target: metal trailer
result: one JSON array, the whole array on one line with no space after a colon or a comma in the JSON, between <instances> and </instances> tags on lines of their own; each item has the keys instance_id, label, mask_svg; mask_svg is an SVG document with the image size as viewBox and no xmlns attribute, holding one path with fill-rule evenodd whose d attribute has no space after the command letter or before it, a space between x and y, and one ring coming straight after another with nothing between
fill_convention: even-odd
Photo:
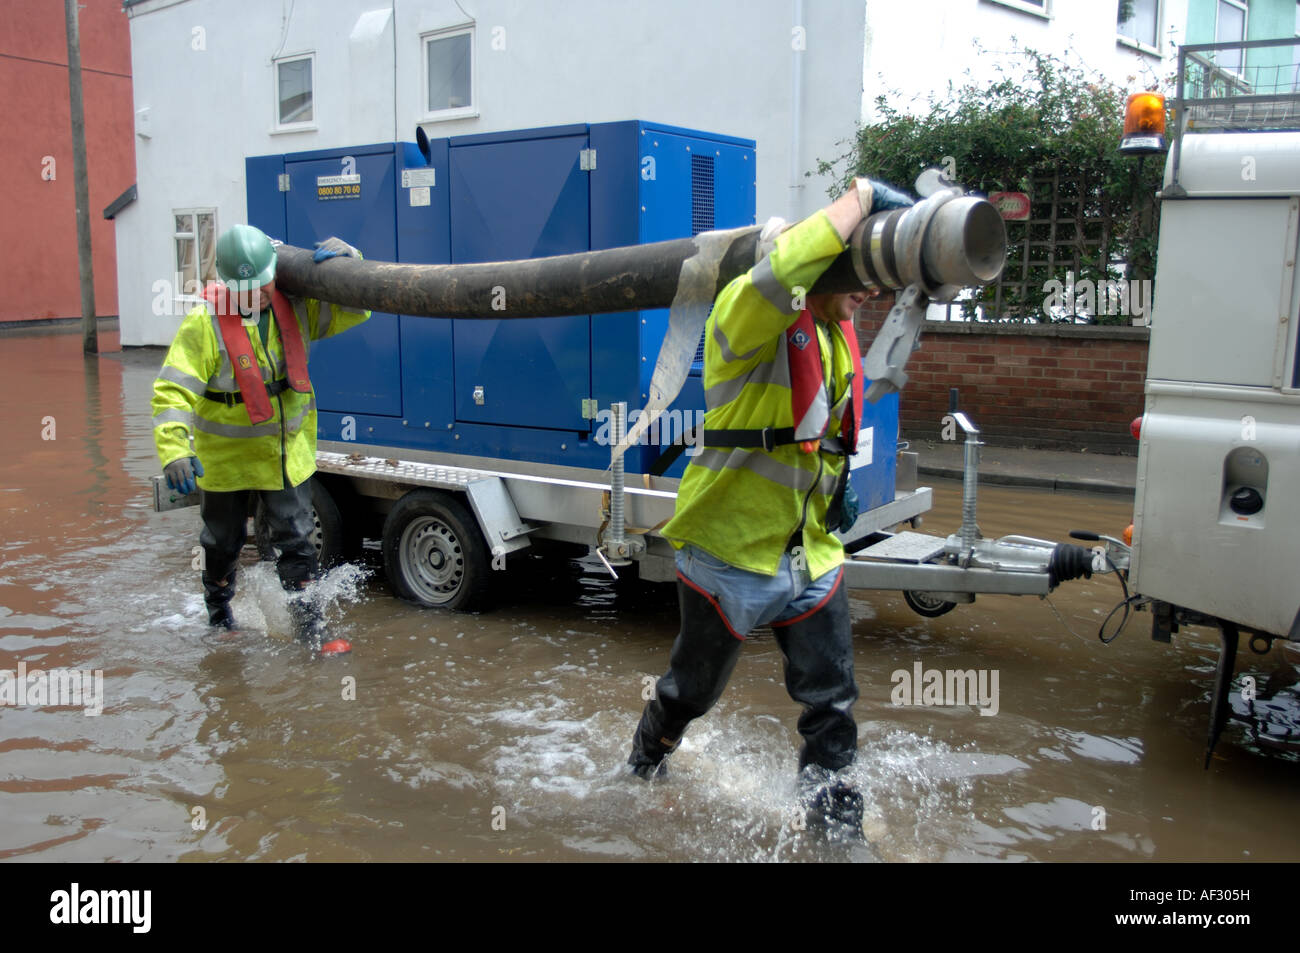
<instances>
[{"instance_id":1,"label":"metal trailer","mask_svg":"<svg viewBox=\"0 0 1300 953\"><path fill-rule=\"evenodd\" d=\"M328 442L321 445L317 458L319 483L334 497L345 497L353 521L360 512L370 516L368 533L355 524L343 530L354 549L361 535L381 536L386 569L399 595L424 605L463 609L484 606L492 570L506 570L509 554L557 543L592 549L616 578L623 567L636 563L642 581L671 581L675 576L673 548L657 531L673 514L678 480L659 477L631 480L615 466L599 471L498 459L466 457ZM890 503L864 511L846 538L846 546L877 537L895 524L918 520L931 507L931 489L900 490Z\"/></svg>"},{"instance_id":2,"label":"metal trailer","mask_svg":"<svg viewBox=\"0 0 1300 953\"><path fill-rule=\"evenodd\" d=\"M325 566L358 557L363 538L380 539L386 572L399 596L425 606L469 611L490 605L492 573L508 570L510 554L568 544L595 552L615 579L621 568L636 563L642 581L671 581L675 576L673 548L656 530L673 514L678 479L644 476L630 484L617 461L604 471L329 441L321 443L312 490L318 551ZM900 488L890 502L862 512L850 531L838 534L846 547L846 585L859 590L900 590L909 606L923 616L939 616L981 594L1046 595L1061 582L1091 572L1113 571L1118 552L1019 536L983 539L975 526L979 432L963 413L953 414L967 434L962 529L946 538L914 532L933 503L931 487ZM183 498L154 477L155 508L161 511L197 503L197 493ZM270 557L274 550L259 513L252 518L259 551ZM916 454L900 451L903 472L915 474ZM855 470L868 465L866 456L850 461ZM613 413L617 421L626 410L618 406ZM895 533L902 523L914 528Z\"/></svg>"},{"instance_id":3,"label":"metal trailer","mask_svg":"<svg viewBox=\"0 0 1300 953\"><path fill-rule=\"evenodd\" d=\"M340 491L377 517L383 515L383 553L390 578L400 595L425 605L464 608L482 606L491 569L506 570L508 556L542 540L590 547L616 579L619 567L637 563L642 581L671 581L675 576L673 548L656 530L673 515L677 480L650 477L640 486L628 485L616 462L606 471L562 470L553 466L344 445L330 442L318 454L319 481ZM1103 556L1081 547L1022 536L983 539L975 526L979 433L963 414L953 415L968 429L962 529L948 538L892 529L906 523L916 527L932 504L932 488L899 489L892 501L862 512L850 531L837 534L846 547L846 583L851 589L901 590L909 606L924 616L939 616L980 594L1047 595L1058 583L1092 571L1111 571ZM915 471L915 455L903 451L904 469ZM360 534L351 529L354 547ZM850 465L867 466L865 458Z\"/></svg>"}]
</instances>

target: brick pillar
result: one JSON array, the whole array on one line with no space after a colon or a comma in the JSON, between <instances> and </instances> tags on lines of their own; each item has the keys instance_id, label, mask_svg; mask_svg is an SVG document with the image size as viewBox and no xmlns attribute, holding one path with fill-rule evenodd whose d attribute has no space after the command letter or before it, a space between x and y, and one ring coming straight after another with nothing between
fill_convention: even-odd
<instances>
[{"instance_id":1,"label":"brick pillar","mask_svg":"<svg viewBox=\"0 0 1300 953\"><path fill-rule=\"evenodd\" d=\"M857 333L861 353L865 354L876 334L887 316L895 301L896 294L891 291L884 291L878 298L868 299L855 315L855 329Z\"/></svg>"}]
</instances>

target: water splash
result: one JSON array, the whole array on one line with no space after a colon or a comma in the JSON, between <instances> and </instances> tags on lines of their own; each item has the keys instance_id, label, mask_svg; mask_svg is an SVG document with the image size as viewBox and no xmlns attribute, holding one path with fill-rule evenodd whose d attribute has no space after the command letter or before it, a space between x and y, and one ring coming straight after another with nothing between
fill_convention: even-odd
<instances>
[{"instance_id":1,"label":"water splash","mask_svg":"<svg viewBox=\"0 0 1300 953\"><path fill-rule=\"evenodd\" d=\"M590 704L563 690L533 694L516 704L486 713L486 720L507 729L505 741L480 765L480 776L536 836L562 831L558 845L580 854L634 858L742 862L913 859L934 855L961 838L975 776L1002 773L1009 767L905 731L865 731L857 762L843 774L866 798L865 843L838 843L807 826L795 771L799 739L793 728L774 716L747 706L730 710L725 703L693 725L669 761L669 777L648 782L628 776L624 764L636 717L611 706L590 714Z\"/></svg>"},{"instance_id":2,"label":"water splash","mask_svg":"<svg viewBox=\"0 0 1300 953\"><path fill-rule=\"evenodd\" d=\"M293 627L288 610L289 598L303 598L318 607L331 631L341 625L346 617L345 606L360 604L369 600L364 585L373 573L370 568L355 564L344 564L333 567L299 593L290 594L283 589L275 565L269 562L259 562L250 566L240 566L236 594L231 606L241 629L251 627L262 631L272 638L293 639Z\"/></svg>"}]
</instances>

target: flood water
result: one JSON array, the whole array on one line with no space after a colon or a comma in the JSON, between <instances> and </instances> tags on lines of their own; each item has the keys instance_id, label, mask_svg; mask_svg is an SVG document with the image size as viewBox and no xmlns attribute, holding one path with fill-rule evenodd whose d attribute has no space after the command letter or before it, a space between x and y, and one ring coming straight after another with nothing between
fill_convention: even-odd
<instances>
[{"instance_id":1,"label":"flood water","mask_svg":"<svg viewBox=\"0 0 1300 953\"><path fill-rule=\"evenodd\" d=\"M375 562L335 573L325 585L334 624L356 647L346 660L314 661L290 639L276 575L249 546L233 611L252 631L223 641L209 635L194 557L199 528L197 509L154 514L147 480L157 472L148 401L162 351L133 349L83 361L78 334L0 336L0 670L102 670L102 714L38 704L0 706L0 857L13 860L609 860L1160 861L1300 859L1295 809L1300 760L1254 748L1243 726L1230 725L1208 770L1202 768L1217 632L1184 629L1170 646L1152 642L1144 613L1110 646L1097 641L1097 626L1121 597L1113 575L1064 584L1048 601L991 595L934 620L917 616L892 592L852 594L861 750L852 772L867 797L870 848L833 846L795 825L796 706L785 693L779 650L769 634L751 637L719 706L690 729L666 780L648 784L621 774L647 679L662 673L677 626L674 588L660 585L613 586L595 564L539 562L513 574L495 610L473 616L419 609L394 599ZM990 487L981 492L979 520L985 536L1017 533L1061 540L1075 527L1118 535L1132 517L1128 499ZM895 672L910 672L921 669L981 670L998 678L997 712L985 717L975 706L895 705ZM960 523L960 484L940 481L924 530L945 535ZM1295 682L1294 656L1251 654L1243 643L1238 672Z\"/></svg>"}]
</instances>

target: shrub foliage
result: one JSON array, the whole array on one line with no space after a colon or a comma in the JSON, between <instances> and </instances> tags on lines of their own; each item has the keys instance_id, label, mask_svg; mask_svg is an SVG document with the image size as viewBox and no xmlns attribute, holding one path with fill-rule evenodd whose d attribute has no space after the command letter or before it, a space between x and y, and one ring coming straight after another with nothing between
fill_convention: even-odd
<instances>
[{"instance_id":1,"label":"shrub foliage","mask_svg":"<svg viewBox=\"0 0 1300 953\"><path fill-rule=\"evenodd\" d=\"M1088 78L1082 70L1048 54L1025 49L987 85L967 84L930 97L927 110L918 115L908 111L902 96L892 93L876 98L880 121L859 128L847 154L832 162L819 162L819 173L833 175L841 188L855 175L868 175L908 187L926 166L947 167L966 188L987 194L999 191L1026 192L1031 198L1031 222L1008 222L1008 259L1000 289L990 284L964 303L968 318L981 305L984 318L994 320L1074 320L1074 308L1044 312L1045 286L1051 280L1076 283L1150 278L1154 275L1158 214L1154 197L1163 173L1163 157L1131 157L1118 152L1128 91L1108 81ZM1129 323L1123 315L1093 314L1083 306L1078 311L1100 323ZM1054 188L1057 193L1055 222L1047 222Z\"/></svg>"}]
</instances>

